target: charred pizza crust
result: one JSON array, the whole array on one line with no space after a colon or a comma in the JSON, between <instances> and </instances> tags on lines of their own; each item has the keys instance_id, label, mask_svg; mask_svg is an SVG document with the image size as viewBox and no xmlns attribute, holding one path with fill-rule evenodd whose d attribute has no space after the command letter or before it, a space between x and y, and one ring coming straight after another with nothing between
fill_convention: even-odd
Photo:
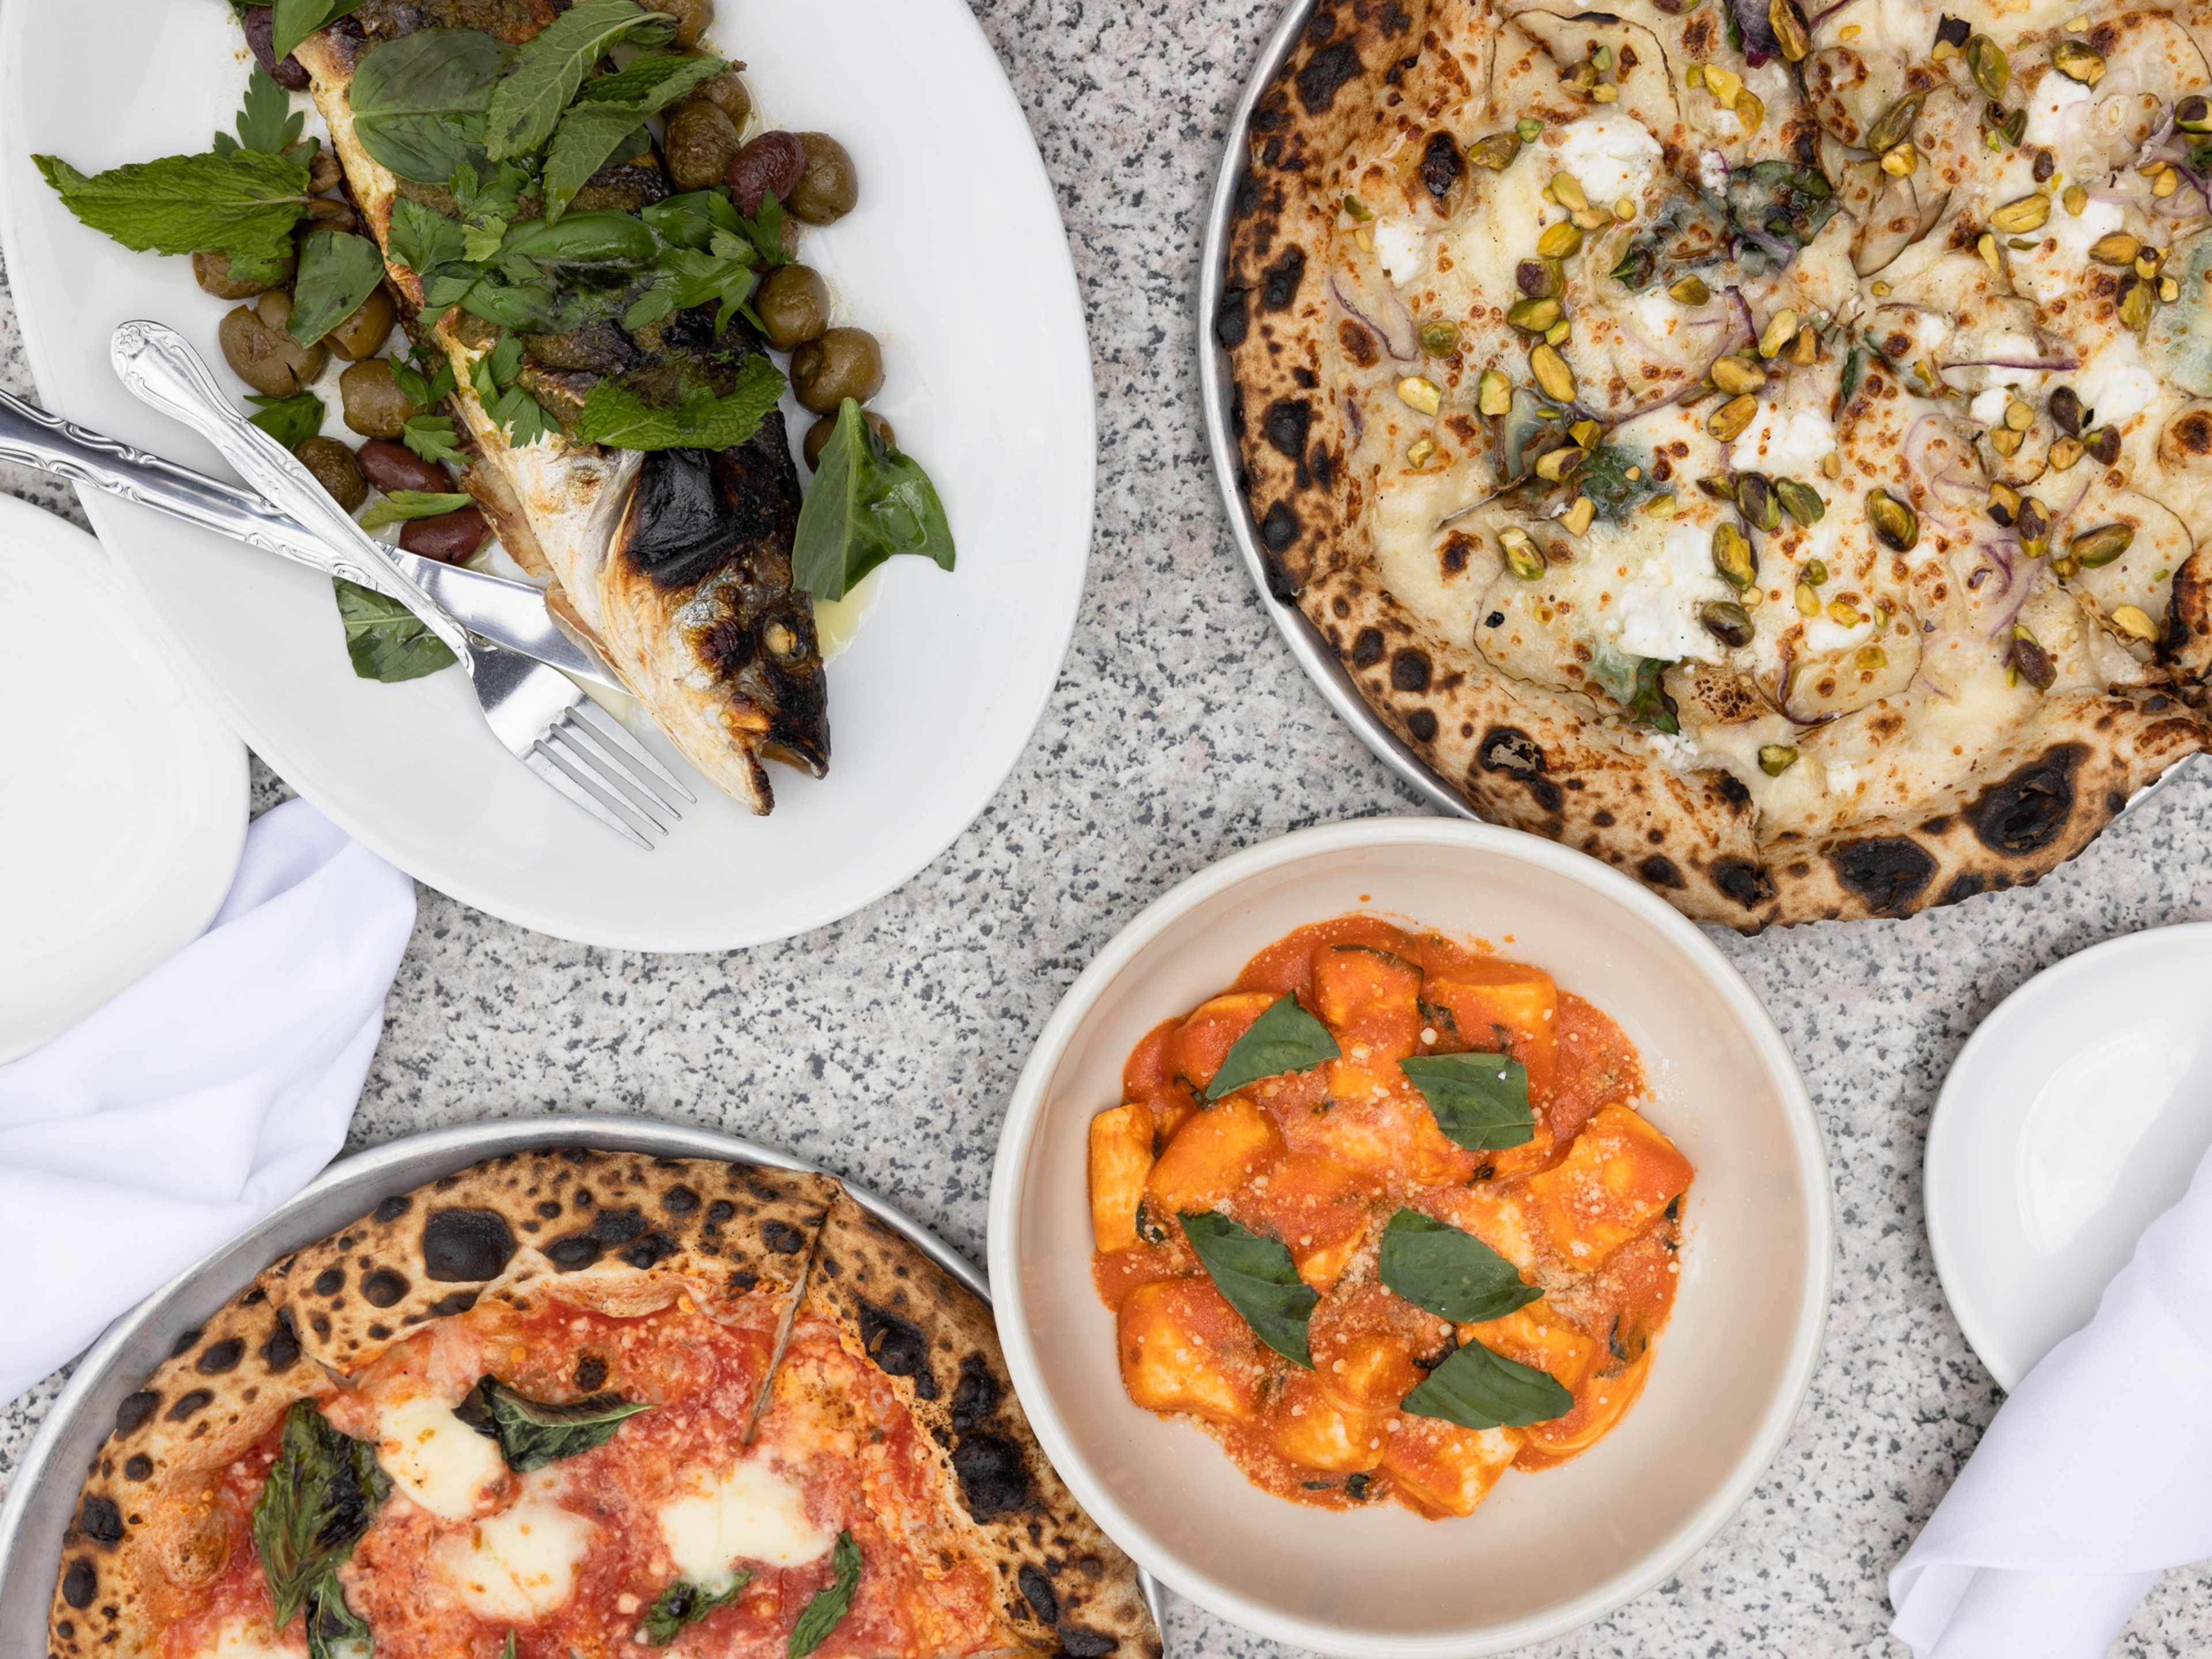
<instances>
[{"instance_id":1,"label":"charred pizza crust","mask_svg":"<svg viewBox=\"0 0 2212 1659\"><path fill-rule=\"evenodd\" d=\"M1099 1534L1054 1476L1014 1401L989 1313L965 1288L854 1203L831 1177L735 1164L564 1148L508 1154L386 1198L355 1224L280 1260L195 1332L118 1407L114 1429L94 1460L64 1544L49 1626L53 1659L134 1659L160 1651L146 1589L155 1575L185 1586L213 1577L224 1565L196 1522L216 1500L217 1477L301 1400L324 1395L405 1337L493 1297L520 1308L544 1291L622 1316L662 1308L686 1289L769 1299L781 1309L778 1345L803 1304L836 1322L850 1347L884 1371L934 1443L951 1523L1001 1581L1010 1651L1158 1656L1161 1650L1130 1562Z\"/></svg>"},{"instance_id":2,"label":"charred pizza crust","mask_svg":"<svg viewBox=\"0 0 2212 1659\"><path fill-rule=\"evenodd\" d=\"M1823 919L1900 915L2036 879L2082 849L2137 792L2209 742L2196 687L2212 664L2212 545L2195 547L2174 574L2149 684L2049 696L2025 719L1997 731L1903 811L1843 818L1826 833L1763 833L1749 790L1725 768L1679 771L1620 738L1623 724L1596 702L1497 670L1472 641L1447 637L1390 591L1374 557L1369 524L1380 495L1354 463L1363 428L1358 404L1332 374L1375 363L1376 332L1347 321L1352 301L1333 289L1332 247L1343 202L1334 167L1348 150L1442 129L1472 96L1467 0L1316 0L1303 34L1255 109L1247 165L1234 192L1222 305L1206 324L1230 361L1242 491L1278 602L1296 604L1388 726L1482 817L1571 844L1638 877L1694 919L1747 931ZM2158 457L2171 476L2212 464L2212 412L2198 410L2170 425ZM1437 150L1436 211L1469 172L1455 145ZM1487 441L1448 409L1443 422L1473 451Z\"/></svg>"}]
</instances>

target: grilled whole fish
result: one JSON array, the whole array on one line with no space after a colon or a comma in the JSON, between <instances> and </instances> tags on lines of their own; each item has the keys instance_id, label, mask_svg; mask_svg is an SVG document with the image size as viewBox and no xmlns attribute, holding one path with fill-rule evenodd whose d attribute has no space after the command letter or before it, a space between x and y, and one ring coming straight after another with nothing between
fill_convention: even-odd
<instances>
[{"instance_id":1,"label":"grilled whole fish","mask_svg":"<svg viewBox=\"0 0 2212 1659\"><path fill-rule=\"evenodd\" d=\"M823 775L830 757L825 683L810 598L793 586L790 556L801 501L781 413L773 411L750 441L730 451L624 451L572 443L557 430L526 447L510 444L471 387L470 369L494 337L487 327L459 311L410 319L415 337L433 339L452 361L459 386L453 401L476 459L466 481L516 560L550 581L548 605L593 639L616 672L695 767L759 814L773 808L768 757ZM369 0L354 14L312 36L296 50L363 218L387 252L393 203L405 191L447 207L436 190L399 179L368 154L356 133L349 94L356 65L376 45L426 27L473 28L519 45L568 9L562 0ZM599 377L686 373L714 381L763 346L742 320L716 335L709 307L630 334L610 320L552 339L526 337L523 384L550 410L571 409ZM672 193L657 152L603 167L573 205L635 210ZM386 258L394 287L418 311L423 293L412 272Z\"/></svg>"}]
</instances>

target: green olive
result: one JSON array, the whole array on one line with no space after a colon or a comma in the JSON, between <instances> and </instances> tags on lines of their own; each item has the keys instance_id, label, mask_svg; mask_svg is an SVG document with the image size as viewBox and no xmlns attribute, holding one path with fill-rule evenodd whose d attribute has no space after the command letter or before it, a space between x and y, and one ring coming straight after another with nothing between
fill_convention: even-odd
<instances>
[{"instance_id":1,"label":"green olive","mask_svg":"<svg viewBox=\"0 0 2212 1659\"><path fill-rule=\"evenodd\" d=\"M362 229L362 222L354 209L348 204L334 198L317 197L308 202L306 217L301 222L301 234L304 235L318 229L330 229L356 234Z\"/></svg>"},{"instance_id":2,"label":"green olive","mask_svg":"<svg viewBox=\"0 0 2212 1659\"><path fill-rule=\"evenodd\" d=\"M652 9L668 15L675 20L676 30L675 44L686 52L696 46L714 23L715 12L714 0L653 0Z\"/></svg>"},{"instance_id":3,"label":"green olive","mask_svg":"<svg viewBox=\"0 0 2212 1659\"><path fill-rule=\"evenodd\" d=\"M280 398L295 395L320 374L328 359L322 345L302 346L284 331L291 311L291 295L281 289L263 294L252 307L240 307L227 315L219 327L219 338L226 362L242 380L264 395Z\"/></svg>"},{"instance_id":4,"label":"green olive","mask_svg":"<svg viewBox=\"0 0 2212 1659\"><path fill-rule=\"evenodd\" d=\"M380 284L355 312L332 328L324 338L331 351L343 362L357 362L374 356L381 350L396 323L396 307L387 290Z\"/></svg>"},{"instance_id":5,"label":"green olive","mask_svg":"<svg viewBox=\"0 0 2212 1659\"><path fill-rule=\"evenodd\" d=\"M700 87L693 96L718 106L741 133L751 112L751 102L749 92L741 78L735 70L726 70Z\"/></svg>"},{"instance_id":6,"label":"green olive","mask_svg":"<svg viewBox=\"0 0 2212 1659\"><path fill-rule=\"evenodd\" d=\"M694 99L679 106L669 118L663 151L670 176L680 191L702 191L719 185L741 144L737 126L718 106L703 99Z\"/></svg>"},{"instance_id":7,"label":"green olive","mask_svg":"<svg viewBox=\"0 0 2212 1659\"><path fill-rule=\"evenodd\" d=\"M228 300L249 299L267 291L273 284L233 275L228 254L203 252L191 255L192 270L198 286L214 296ZM289 282L295 266L288 258L277 282Z\"/></svg>"},{"instance_id":8,"label":"green olive","mask_svg":"<svg viewBox=\"0 0 2212 1659\"><path fill-rule=\"evenodd\" d=\"M857 328L838 327L797 348L790 362L790 380L798 402L817 416L833 414L848 397L864 404L882 388L884 378L880 346L873 336Z\"/></svg>"},{"instance_id":9,"label":"green olive","mask_svg":"<svg viewBox=\"0 0 2212 1659\"><path fill-rule=\"evenodd\" d=\"M406 421L415 413L415 406L397 385L388 360L379 358L356 362L345 369L340 378L341 399L345 422L355 432L371 438L398 439L402 435Z\"/></svg>"},{"instance_id":10,"label":"green olive","mask_svg":"<svg viewBox=\"0 0 2212 1659\"><path fill-rule=\"evenodd\" d=\"M353 451L341 441L322 436L308 438L296 447L295 453L323 487L349 513L357 510L367 499L367 486L362 471Z\"/></svg>"},{"instance_id":11,"label":"green olive","mask_svg":"<svg viewBox=\"0 0 2212 1659\"><path fill-rule=\"evenodd\" d=\"M319 148L309 163L309 186L311 193L319 195L336 190L343 179L343 168L331 148L326 144Z\"/></svg>"},{"instance_id":12,"label":"green olive","mask_svg":"<svg viewBox=\"0 0 2212 1659\"><path fill-rule=\"evenodd\" d=\"M777 267L766 279L754 297L754 310L763 323L768 342L777 349L789 351L822 337L829 329L830 296L822 277L810 267L796 264Z\"/></svg>"},{"instance_id":13,"label":"green olive","mask_svg":"<svg viewBox=\"0 0 2212 1659\"><path fill-rule=\"evenodd\" d=\"M805 170L786 204L793 215L805 223L824 225L836 222L851 211L857 203L859 188L857 173L850 155L838 141L822 132L805 132L799 135L805 151Z\"/></svg>"},{"instance_id":14,"label":"green olive","mask_svg":"<svg viewBox=\"0 0 2212 1659\"><path fill-rule=\"evenodd\" d=\"M822 454L839 423L836 416L828 416L816 422L808 430L803 441L803 452L809 469L818 469ZM864 419L883 443L895 447L896 441L894 431L890 422L872 411L864 411Z\"/></svg>"}]
</instances>

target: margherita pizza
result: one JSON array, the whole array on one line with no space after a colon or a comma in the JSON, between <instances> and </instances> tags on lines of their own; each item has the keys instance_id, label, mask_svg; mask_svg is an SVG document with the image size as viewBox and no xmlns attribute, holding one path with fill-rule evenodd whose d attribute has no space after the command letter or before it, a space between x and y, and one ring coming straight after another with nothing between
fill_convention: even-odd
<instances>
[{"instance_id":1,"label":"margherita pizza","mask_svg":"<svg viewBox=\"0 0 2212 1659\"><path fill-rule=\"evenodd\" d=\"M2081 848L2136 791L2207 742L2196 688L2212 657L2212 570L2198 542L2212 516L2212 7L2066 0L1324 0L1255 116L1215 336L1231 355L1249 507L1284 599L1295 599L1395 732L1485 816L1572 843L1638 874L1693 917L1746 928L1826 917L1902 914L2036 878Z\"/></svg>"},{"instance_id":2,"label":"margherita pizza","mask_svg":"<svg viewBox=\"0 0 2212 1659\"><path fill-rule=\"evenodd\" d=\"M1161 1650L1131 1565L1075 1506L1039 1452L1006 1381L989 1316L975 1297L821 1176L576 1150L510 1155L386 1200L361 1222L270 1268L124 1402L65 1541L50 1638L57 1659L576 1659L666 1653L673 1659L1054 1653L1158 1656Z\"/></svg>"}]
</instances>

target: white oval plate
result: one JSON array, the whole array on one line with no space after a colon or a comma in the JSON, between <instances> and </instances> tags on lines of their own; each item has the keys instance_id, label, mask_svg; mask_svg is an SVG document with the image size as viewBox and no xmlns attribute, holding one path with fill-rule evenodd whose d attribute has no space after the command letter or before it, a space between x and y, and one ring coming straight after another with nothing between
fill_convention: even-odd
<instances>
[{"instance_id":1,"label":"white oval plate","mask_svg":"<svg viewBox=\"0 0 2212 1659\"><path fill-rule=\"evenodd\" d=\"M995 1316L1012 1379L1045 1453L1079 1501L1115 1541L1169 1588L1270 1639L1363 1659L1451 1659L1503 1652L1583 1626L1662 1582L1718 1529L1749 1495L1786 1438L1819 1359L1834 1247L1830 1185L1820 1129L1788 1049L1750 988L1705 935L1656 895L1595 860L1529 835L1437 818L1382 818L1309 829L1243 851L1187 879L1129 922L1076 980L1045 1026L1016 1086L994 1165L987 1231ZM1118 1100L1123 1059L1146 1031L1226 985L1252 954L1296 927L1357 909L1499 941L1502 951L1545 968L1617 1019L1644 1058L1656 1121L1695 1164L1677 1301L1643 1398L1604 1443L1561 1469L1506 1480L1471 1517L1428 1522L1395 1504L1341 1514L1286 1503L1255 1486L1192 1425L1158 1419L1129 1401L1116 1363L1115 1317L1094 1291L1085 1172L1090 1118Z\"/></svg>"},{"instance_id":2,"label":"white oval plate","mask_svg":"<svg viewBox=\"0 0 2212 1659\"><path fill-rule=\"evenodd\" d=\"M391 687L356 679L343 650L327 581L104 496L87 500L94 525L202 671L241 736L291 784L371 848L429 884L501 917L580 942L665 951L725 949L786 937L836 921L900 884L928 863L982 810L1023 750L1057 678L1080 598L1091 530L1096 441L1088 343L1063 228L1024 116L984 36L959 0L844 0L836 8L724 0L713 43L742 61L766 119L840 136L861 172L862 206L839 226L805 234L806 258L830 276L844 316L884 338L889 384L878 406L941 489L960 550L954 574L914 558L894 560L869 623L829 671L834 762L822 781L776 766L776 811L758 820L712 789L657 853L635 850L562 801L496 747L458 673ZM246 78L242 41L227 6L160 0L110 0L98 9L25 3L0 9L0 228L32 368L51 409L114 436L228 477L207 446L130 398L106 364L112 328L136 316L167 321L214 359L222 305L196 289L186 260L134 254L76 223L36 173L32 152L57 153L86 171L204 147L234 118Z\"/></svg>"},{"instance_id":3,"label":"white oval plate","mask_svg":"<svg viewBox=\"0 0 2212 1659\"><path fill-rule=\"evenodd\" d=\"M1927 1229L1940 1282L1967 1340L1996 1382L2009 1392L2054 1345L2087 1323L2106 1286L2129 1259L2147 1224L2179 1200L2212 1142L2212 923L2152 929L2087 949L2030 979L1990 1013L1962 1048L1943 1085L1929 1127L1924 1178Z\"/></svg>"},{"instance_id":4,"label":"white oval plate","mask_svg":"<svg viewBox=\"0 0 2212 1659\"><path fill-rule=\"evenodd\" d=\"M235 872L247 821L245 749L170 662L137 598L117 575L99 544L70 524L24 501L0 495L0 1064L27 1053L88 1014L198 935L220 906Z\"/></svg>"}]
</instances>

